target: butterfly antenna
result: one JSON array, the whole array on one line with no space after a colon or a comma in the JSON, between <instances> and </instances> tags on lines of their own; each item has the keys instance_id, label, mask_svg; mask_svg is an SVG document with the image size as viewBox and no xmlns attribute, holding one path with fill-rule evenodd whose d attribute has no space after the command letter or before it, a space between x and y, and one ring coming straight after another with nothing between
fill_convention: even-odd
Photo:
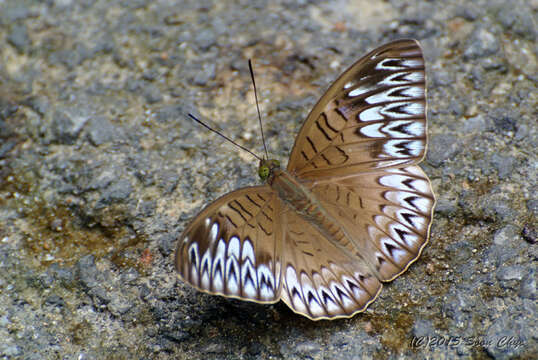
<instances>
[{"instance_id":1,"label":"butterfly antenna","mask_svg":"<svg viewBox=\"0 0 538 360\"><path fill-rule=\"evenodd\" d=\"M264 135L262 123L261 116L257 94L257 92L254 75L252 65L251 59L248 60L249 68L253 85L256 104L259 121L264 148L266 159L268 159L269 158Z\"/></svg>"},{"instance_id":2,"label":"butterfly antenna","mask_svg":"<svg viewBox=\"0 0 538 360\"><path fill-rule=\"evenodd\" d=\"M217 134L233 144L243 150L249 153L256 158L261 161L262 159L251 151L223 134L216 130L212 128L200 120L190 113L188 113L188 116L195 121L209 130Z\"/></svg>"}]
</instances>

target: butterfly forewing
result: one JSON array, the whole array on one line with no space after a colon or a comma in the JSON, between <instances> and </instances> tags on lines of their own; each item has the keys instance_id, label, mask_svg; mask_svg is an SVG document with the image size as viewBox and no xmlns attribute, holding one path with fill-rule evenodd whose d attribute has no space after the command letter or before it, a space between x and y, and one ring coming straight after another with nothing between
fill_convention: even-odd
<instances>
[{"instance_id":1,"label":"butterfly forewing","mask_svg":"<svg viewBox=\"0 0 538 360\"><path fill-rule=\"evenodd\" d=\"M426 99L424 62L420 47L415 40L399 40L376 49L361 59L340 76L333 84L312 110L298 135L288 163L288 171L302 178L317 179L323 177L332 177L384 168L405 166L420 161L424 155L426 147Z\"/></svg>"},{"instance_id":2,"label":"butterfly forewing","mask_svg":"<svg viewBox=\"0 0 538 360\"><path fill-rule=\"evenodd\" d=\"M279 219L275 218L278 214L280 201L268 185L244 188L230 193L218 199L203 210L181 235L176 253L176 268L183 280L201 290L209 293L267 303L278 301L280 295L281 279L280 265L282 252L281 245L281 228L278 224Z\"/></svg>"}]
</instances>

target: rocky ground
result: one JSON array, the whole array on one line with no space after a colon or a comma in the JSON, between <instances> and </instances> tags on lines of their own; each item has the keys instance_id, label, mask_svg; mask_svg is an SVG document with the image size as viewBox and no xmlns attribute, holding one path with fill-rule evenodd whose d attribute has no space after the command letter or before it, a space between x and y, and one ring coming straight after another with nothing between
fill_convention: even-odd
<instances>
[{"instance_id":1,"label":"rocky ground","mask_svg":"<svg viewBox=\"0 0 538 360\"><path fill-rule=\"evenodd\" d=\"M0 279L0 359L273 359L534 358L538 352L537 313L537 95L537 0L359 1L180 1L0 0ZM406 273L388 285L367 311L348 320L312 322L291 312L284 304L265 306L201 294L178 280L172 263L178 234L203 205L234 188L257 182L255 161L184 117L192 111L258 153L262 148L246 59L253 57L269 151L285 163L295 135L312 105L339 73L369 50L385 42L402 37L420 39L427 59L430 149L422 167L430 177L438 199L430 242L422 256Z\"/></svg>"}]
</instances>

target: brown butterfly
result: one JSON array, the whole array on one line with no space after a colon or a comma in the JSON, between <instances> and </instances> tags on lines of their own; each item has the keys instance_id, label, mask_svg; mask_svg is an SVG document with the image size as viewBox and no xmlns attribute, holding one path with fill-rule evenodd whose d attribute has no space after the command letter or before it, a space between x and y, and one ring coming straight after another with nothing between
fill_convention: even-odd
<instances>
[{"instance_id":1,"label":"brown butterfly","mask_svg":"<svg viewBox=\"0 0 538 360\"><path fill-rule=\"evenodd\" d=\"M384 282L391 281L405 271L420 255L428 240L435 200L428 177L417 165L425 155L427 143L425 64L420 46L416 40L398 40L377 48L355 63L336 80L311 111L297 137L286 169L281 168L277 160L260 160L259 175L266 184L236 190L217 199L198 214L179 238L175 260L177 272L184 281L204 292L261 303L273 303L282 300L295 312L314 320L349 317L364 310L378 295Z\"/></svg>"}]
</instances>

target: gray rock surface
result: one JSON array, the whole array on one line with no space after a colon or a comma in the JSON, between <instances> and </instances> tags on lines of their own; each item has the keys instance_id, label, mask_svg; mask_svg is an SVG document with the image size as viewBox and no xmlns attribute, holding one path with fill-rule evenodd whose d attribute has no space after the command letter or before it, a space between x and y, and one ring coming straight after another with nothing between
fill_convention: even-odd
<instances>
[{"instance_id":1,"label":"gray rock surface","mask_svg":"<svg viewBox=\"0 0 538 360\"><path fill-rule=\"evenodd\" d=\"M530 359L538 354L536 271L538 252L536 242L538 139L536 121L538 68L536 50L538 1L532 0L502 0L276 1L68 1L0 0L0 183L0 359L359 359L471 358ZM348 66L371 49L392 39L419 38L427 59L430 151L421 166L430 177L439 201L428 246L407 272L388 285L367 311L348 320L313 322L292 313L284 304L261 305L202 294L176 279L173 257L178 235L204 204L233 189L257 183L255 161L186 118L186 112L195 114L259 154L262 150L247 60L253 58L268 148L284 164L304 118L332 81Z\"/></svg>"}]
</instances>

